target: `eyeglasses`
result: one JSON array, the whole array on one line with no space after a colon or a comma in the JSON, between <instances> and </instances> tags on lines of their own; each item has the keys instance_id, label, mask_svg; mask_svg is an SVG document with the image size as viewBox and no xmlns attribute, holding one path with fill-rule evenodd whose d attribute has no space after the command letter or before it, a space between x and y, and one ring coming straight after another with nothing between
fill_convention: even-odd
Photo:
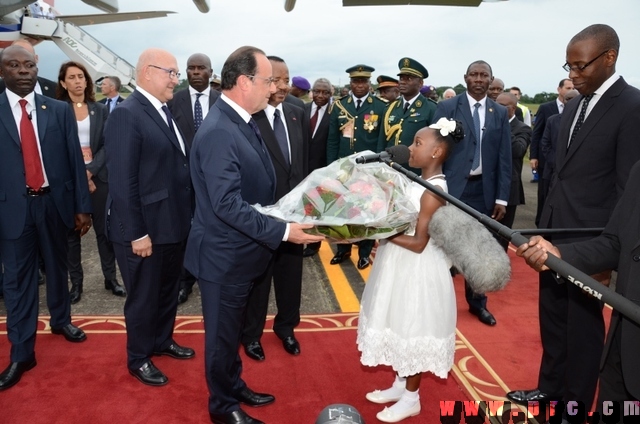
<instances>
[{"instance_id":1,"label":"eyeglasses","mask_svg":"<svg viewBox=\"0 0 640 424\"><path fill-rule=\"evenodd\" d=\"M168 73L170 77L170 78L174 78L179 79L181 74L171 69L166 68L154 65L147 65L154 68L159 69Z\"/></svg>"},{"instance_id":2,"label":"eyeglasses","mask_svg":"<svg viewBox=\"0 0 640 424\"><path fill-rule=\"evenodd\" d=\"M567 63L565 63L562 67L566 72L570 72L572 71L577 72L581 72L598 59L608 52L610 50L606 50L600 54L595 58L585 64L581 66L571 66Z\"/></svg>"},{"instance_id":3,"label":"eyeglasses","mask_svg":"<svg viewBox=\"0 0 640 424\"><path fill-rule=\"evenodd\" d=\"M265 81L266 85L270 85L276 82L274 80L272 77L267 78L261 77L254 75L244 75L253 81L255 82L255 78L261 79L261 80Z\"/></svg>"}]
</instances>

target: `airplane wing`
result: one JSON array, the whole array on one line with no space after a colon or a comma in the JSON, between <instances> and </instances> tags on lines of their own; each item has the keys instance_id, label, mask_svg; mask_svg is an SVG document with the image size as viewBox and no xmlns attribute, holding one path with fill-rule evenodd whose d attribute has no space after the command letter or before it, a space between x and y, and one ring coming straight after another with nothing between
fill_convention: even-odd
<instances>
[{"instance_id":1,"label":"airplane wing","mask_svg":"<svg viewBox=\"0 0 640 424\"><path fill-rule=\"evenodd\" d=\"M505 0L343 0L343 6L349 6L392 5L429 5L452 6L463 6L478 7L482 1L507 1Z\"/></svg>"},{"instance_id":2,"label":"airplane wing","mask_svg":"<svg viewBox=\"0 0 640 424\"><path fill-rule=\"evenodd\" d=\"M56 16L56 18L73 24L77 26L82 26L100 24L116 22L165 17L176 12L168 11L152 11L148 12L133 12L119 13L97 14L75 15L62 15Z\"/></svg>"},{"instance_id":3,"label":"airplane wing","mask_svg":"<svg viewBox=\"0 0 640 424\"><path fill-rule=\"evenodd\" d=\"M0 3L0 17L1 17L31 4L35 0L2 0Z\"/></svg>"}]
</instances>

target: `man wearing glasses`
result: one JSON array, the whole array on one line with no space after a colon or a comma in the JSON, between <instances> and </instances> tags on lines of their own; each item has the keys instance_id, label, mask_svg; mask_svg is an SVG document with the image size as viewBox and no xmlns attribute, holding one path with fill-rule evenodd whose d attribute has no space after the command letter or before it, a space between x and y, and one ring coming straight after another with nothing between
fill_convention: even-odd
<instances>
[{"instance_id":1,"label":"man wearing glasses","mask_svg":"<svg viewBox=\"0 0 640 424\"><path fill-rule=\"evenodd\" d=\"M567 47L565 69L581 96L566 105L561 119L556 154L556 166L540 220L540 228L573 228L604 227L623 192L631 168L640 158L640 91L628 85L615 69L620 43L615 30L606 25L597 24L587 27L572 38ZM577 286L556 278L556 274L550 271L540 272L540 324L543 352L537 389L531 390L520 390L507 393L507 397L516 403L556 400L581 402L582 411L589 411L594 398L605 334L601 302L584 294ZM622 318L614 312L608 337L608 346L616 345L627 327L620 324ZM622 397L608 400L627 399L623 379L600 381L601 389L607 384L608 394L613 390ZM550 238L554 244L587 240L590 236L554 235ZM610 272L594 276L608 285ZM617 368L625 366L624 361L617 360ZM611 347L609 355L621 353Z\"/></svg>"},{"instance_id":2,"label":"man wearing glasses","mask_svg":"<svg viewBox=\"0 0 640 424\"><path fill-rule=\"evenodd\" d=\"M172 338L178 298L178 277L183 263L184 247L191 223L193 198L189 169L189 148L165 103L173 97L173 89L178 83L179 74L176 60L169 52L158 49L148 49L141 54L136 67L136 89L128 99L110 113L104 131L106 162L109 174L109 192L107 226L128 295L124 308L127 331L127 365L130 373L144 384L158 386L166 384L169 379L152 363L151 356L164 355L177 359L189 359L195 357L192 349L179 346Z\"/></svg>"}]
</instances>

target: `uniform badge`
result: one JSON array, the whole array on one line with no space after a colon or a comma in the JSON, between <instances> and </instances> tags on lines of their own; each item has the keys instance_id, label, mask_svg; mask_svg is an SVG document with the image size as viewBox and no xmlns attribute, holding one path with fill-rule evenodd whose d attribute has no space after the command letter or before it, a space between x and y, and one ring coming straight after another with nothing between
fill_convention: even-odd
<instances>
[{"instance_id":1,"label":"uniform badge","mask_svg":"<svg viewBox=\"0 0 640 424\"><path fill-rule=\"evenodd\" d=\"M389 118L389 122L392 123L393 123L396 118L395 115L391 115Z\"/></svg>"},{"instance_id":2,"label":"uniform badge","mask_svg":"<svg viewBox=\"0 0 640 424\"><path fill-rule=\"evenodd\" d=\"M409 67L410 65L410 60L407 58L405 58L403 62L403 67Z\"/></svg>"},{"instance_id":3,"label":"uniform badge","mask_svg":"<svg viewBox=\"0 0 640 424\"><path fill-rule=\"evenodd\" d=\"M416 107L420 108L422 105L422 104L421 100L417 100L415 104L416 106Z\"/></svg>"},{"instance_id":4,"label":"uniform badge","mask_svg":"<svg viewBox=\"0 0 640 424\"><path fill-rule=\"evenodd\" d=\"M373 102L373 100L371 96L367 96L369 97L367 99L368 103L372 104Z\"/></svg>"},{"instance_id":5,"label":"uniform badge","mask_svg":"<svg viewBox=\"0 0 640 424\"><path fill-rule=\"evenodd\" d=\"M370 134L376 127L377 129L378 121L378 115L372 113L370 114L365 114L364 117L364 129L368 131Z\"/></svg>"}]
</instances>

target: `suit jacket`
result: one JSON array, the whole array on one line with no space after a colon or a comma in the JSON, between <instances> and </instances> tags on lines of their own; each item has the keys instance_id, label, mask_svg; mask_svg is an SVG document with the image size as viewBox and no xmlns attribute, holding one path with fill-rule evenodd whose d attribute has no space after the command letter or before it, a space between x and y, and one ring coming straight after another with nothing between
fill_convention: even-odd
<instances>
[{"instance_id":1,"label":"suit jacket","mask_svg":"<svg viewBox=\"0 0 640 424\"><path fill-rule=\"evenodd\" d=\"M88 102L90 125L90 146L93 158L91 162L86 165L86 169L103 182L107 182L107 172L104 145L104 128L109 112L107 106L94 102Z\"/></svg>"},{"instance_id":2,"label":"suit jacket","mask_svg":"<svg viewBox=\"0 0 640 424\"><path fill-rule=\"evenodd\" d=\"M184 136L185 142L191 147L194 136L196 132L194 124L194 117L189 88L186 88L175 93L174 96L167 104L173 116L176 123ZM211 89L209 91L209 111L220 95L220 93L215 90Z\"/></svg>"},{"instance_id":3,"label":"suit jacket","mask_svg":"<svg viewBox=\"0 0 640 424\"><path fill-rule=\"evenodd\" d=\"M511 137L512 163L512 174L510 194L508 204L511 205L518 205L525 204L525 197L521 177L523 165L523 159L529 146L532 132L531 128L516 118L510 121Z\"/></svg>"},{"instance_id":4,"label":"suit jacket","mask_svg":"<svg viewBox=\"0 0 640 424\"><path fill-rule=\"evenodd\" d=\"M277 201L300 183L308 175L307 151L309 124L303 110L291 104L283 103L284 118L289 136L291 163L287 164L274 133L268 118L264 110L254 114L253 117L259 128L272 161L276 176L276 186L275 201Z\"/></svg>"},{"instance_id":5,"label":"suit jacket","mask_svg":"<svg viewBox=\"0 0 640 424\"><path fill-rule=\"evenodd\" d=\"M148 234L154 244L167 244L184 242L188 234L192 213L192 189L190 180L188 160L189 148L185 145L186 155L182 151L178 140L156 108L137 90L124 102L110 113L106 123L104 135L109 188L107 208L110 212L107 225L109 237L114 242L122 243L134 241Z\"/></svg>"},{"instance_id":6,"label":"suit jacket","mask_svg":"<svg viewBox=\"0 0 640 424\"><path fill-rule=\"evenodd\" d=\"M251 205L255 204L268 205L273 203L276 190L276 176L267 148L237 112L224 101L220 100L214 104L194 138L191 159L191 173L196 199L196 207L191 230L187 242L184 265L197 279L225 284L253 281L264 272L275 249L280 245L287 225L256 211Z\"/></svg>"},{"instance_id":7,"label":"suit jacket","mask_svg":"<svg viewBox=\"0 0 640 424\"><path fill-rule=\"evenodd\" d=\"M402 96L390 103L385 112L382 122L382 128L380 132L377 151L382 151L386 148L399 144L410 146L413 142L414 137L418 130L428 126L433 122L433 118L436 110L436 103L420 94L408 110L404 113L404 99Z\"/></svg>"},{"instance_id":8,"label":"suit jacket","mask_svg":"<svg viewBox=\"0 0 640 424\"><path fill-rule=\"evenodd\" d=\"M557 140L560 127L561 114L557 114L551 116L547 119L543 135L539 144L540 152L539 156L545 163L542 176L545 179L550 180L555 169L555 161L557 145Z\"/></svg>"},{"instance_id":9,"label":"suit jacket","mask_svg":"<svg viewBox=\"0 0 640 424\"><path fill-rule=\"evenodd\" d=\"M118 96L116 100L116 106L123 102L126 99L118 94ZM106 105L108 100L106 97L98 101L100 103ZM109 112L109 109L107 109L107 112Z\"/></svg>"},{"instance_id":10,"label":"suit jacket","mask_svg":"<svg viewBox=\"0 0 640 424\"><path fill-rule=\"evenodd\" d=\"M327 104L324 115L318 124L316 132L310 138L308 146L308 168L309 172L327 166L327 142L329 130L330 111L331 106ZM305 104L305 114L308 119L311 119L311 114L313 102Z\"/></svg>"},{"instance_id":11,"label":"suit jacket","mask_svg":"<svg viewBox=\"0 0 640 424\"><path fill-rule=\"evenodd\" d=\"M486 103L485 122L481 147L483 178L483 192L486 210L482 212L492 211L497 199L509 202L512 173L511 135L506 109L487 97ZM466 91L452 98L438 103L433 121L437 122L440 117L452 118L461 121L464 127L465 136L463 140L457 144L444 164L443 170L447 179L449 193L455 197L460 198L466 185L470 173L474 155L476 139L473 129L473 121Z\"/></svg>"},{"instance_id":12,"label":"suit jacket","mask_svg":"<svg viewBox=\"0 0 640 424\"><path fill-rule=\"evenodd\" d=\"M67 227L71 228L75 227L75 214L92 212L85 167L83 161L77 133L77 124L73 112L67 103L36 94L35 99L36 106L35 110L42 157L51 191L58 213ZM27 201L24 165L19 134L6 94L2 93L0 97L0 239L15 240L22 235L27 214Z\"/></svg>"},{"instance_id":13,"label":"suit jacket","mask_svg":"<svg viewBox=\"0 0 640 424\"><path fill-rule=\"evenodd\" d=\"M542 173L546 164L545 158L540 149L540 142L544 133L546 124L549 117L560 113L557 104L556 100L555 100L541 104L536 114L531 140L530 155L530 159L538 159L538 171L540 176L545 177Z\"/></svg>"},{"instance_id":14,"label":"suit jacket","mask_svg":"<svg viewBox=\"0 0 640 424\"><path fill-rule=\"evenodd\" d=\"M604 227L623 192L631 168L640 158L640 145L637 134L640 134L640 90L628 85L623 78L619 78L602 96L586 118L574 142L567 148L572 123L582 99L567 103L561 119L556 152L556 169L552 177L548 194L540 220L540 228L569 228ZM569 235L566 239L558 236L553 240L576 241Z\"/></svg>"},{"instance_id":15,"label":"suit jacket","mask_svg":"<svg viewBox=\"0 0 640 424\"><path fill-rule=\"evenodd\" d=\"M37 78L39 84L42 91L42 95L54 99L56 98L56 89L57 85L54 81L41 77ZM4 92L6 88L5 82L0 78L0 93Z\"/></svg>"},{"instance_id":16,"label":"suit jacket","mask_svg":"<svg viewBox=\"0 0 640 424\"><path fill-rule=\"evenodd\" d=\"M610 269L618 269L618 274L615 291L640 306L640 243L640 184L640 161L632 169L623 195L614 210L603 233L599 236L588 241L558 246L562 259L588 274L593 274ZM640 397L640 370L637 366L637 354L640 350L640 326L621 315L614 309L602 359L602 366L604 366L617 326L621 326L621 366L626 388L636 400Z\"/></svg>"},{"instance_id":17,"label":"suit jacket","mask_svg":"<svg viewBox=\"0 0 640 424\"><path fill-rule=\"evenodd\" d=\"M287 94L285 98L284 102L287 103L294 105L300 108L304 109L305 104L302 100L297 97L296 97L291 94Z\"/></svg>"}]
</instances>

